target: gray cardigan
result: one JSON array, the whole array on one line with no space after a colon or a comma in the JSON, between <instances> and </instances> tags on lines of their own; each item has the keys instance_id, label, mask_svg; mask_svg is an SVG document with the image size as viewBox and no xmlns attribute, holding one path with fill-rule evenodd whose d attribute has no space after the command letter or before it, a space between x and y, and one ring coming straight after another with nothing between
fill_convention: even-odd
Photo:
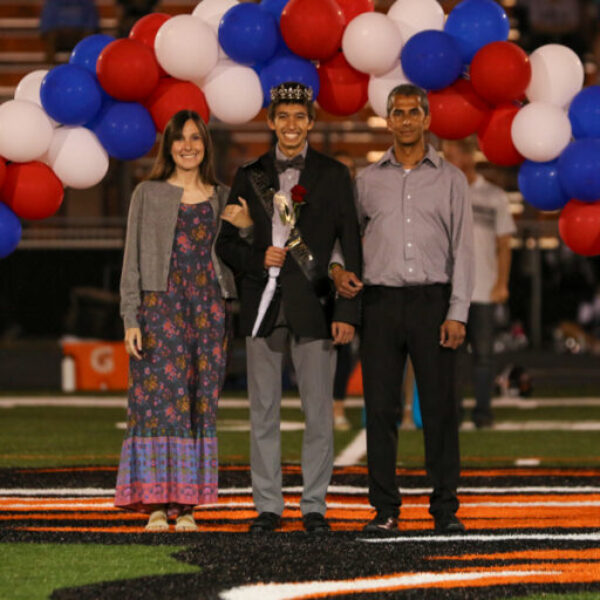
<instances>
[{"instance_id":1,"label":"gray cardigan","mask_svg":"<svg viewBox=\"0 0 600 600\"><path fill-rule=\"evenodd\" d=\"M184 189L162 181L144 181L137 186L132 196L129 212L120 287L121 300L120 309L125 328L139 327L137 319L137 312L141 303L141 291L166 291L171 256L179 208ZM236 298L236 292L233 274L218 258L214 250L213 241L212 260L224 298ZM221 225L220 215L227 202L229 190L226 186L218 185L209 200L217 226L217 230L214 237L215 242Z\"/></svg>"}]
</instances>

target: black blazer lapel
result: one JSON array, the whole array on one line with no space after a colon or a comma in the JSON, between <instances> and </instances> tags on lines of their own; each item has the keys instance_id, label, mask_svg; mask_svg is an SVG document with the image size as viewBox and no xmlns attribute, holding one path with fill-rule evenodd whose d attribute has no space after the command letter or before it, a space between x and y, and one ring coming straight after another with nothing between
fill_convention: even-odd
<instances>
[{"instance_id":1,"label":"black blazer lapel","mask_svg":"<svg viewBox=\"0 0 600 600\"><path fill-rule=\"evenodd\" d=\"M259 163L268 183L268 186L276 191L279 189L279 179L275 167L275 149L273 146L270 151L259 158ZM272 219L274 210L273 203L273 198L271 194L264 197L264 202L261 202L267 213L270 219Z\"/></svg>"}]
</instances>

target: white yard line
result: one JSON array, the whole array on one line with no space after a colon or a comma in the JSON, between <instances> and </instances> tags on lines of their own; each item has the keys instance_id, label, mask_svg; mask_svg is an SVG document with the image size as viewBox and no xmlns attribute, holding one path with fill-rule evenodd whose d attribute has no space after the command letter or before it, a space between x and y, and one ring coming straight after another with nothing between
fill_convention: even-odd
<instances>
[{"instance_id":1,"label":"white yard line","mask_svg":"<svg viewBox=\"0 0 600 600\"><path fill-rule=\"evenodd\" d=\"M535 494L600 494L600 486L508 486L506 487L458 487L458 494L472 495ZM79 498L84 497L94 498L114 495L115 490L111 488L0 488L0 499L27 496L33 497L58 496L62 499L71 496ZM368 494L367 486L357 486L329 485L327 494L348 495L355 496ZM219 489L219 496L252 494L252 487L240 487ZM402 495L411 496L429 495L433 489L427 487L419 488L410 488L400 487L399 490ZM284 486L283 492L289 494L298 494L303 492L302 486ZM464 498L463 503L469 501Z\"/></svg>"},{"instance_id":2,"label":"white yard line","mask_svg":"<svg viewBox=\"0 0 600 600\"><path fill-rule=\"evenodd\" d=\"M366 430L362 429L355 437L352 441L337 457L334 462L334 466L349 466L357 464L366 454L367 447L366 446Z\"/></svg>"},{"instance_id":3,"label":"white yard line","mask_svg":"<svg viewBox=\"0 0 600 600\"><path fill-rule=\"evenodd\" d=\"M388 537L384 538L368 538L356 540L367 543L381 543L434 542L448 542L455 543L459 541L474 542L488 542L511 541L515 540L524 541L584 541L591 541L596 542L600 541L600 532L593 533L582 533L564 534L542 533L529 534L527 533L503 534L490 534L480 535L476 534L441 536L430 535L418 536Z\"/></svg>"},{"instance_id":4,"label":"white yard line","mask_svg":"<svg viewBox=\"0 0 600 600\"><path fill-rule=\"evenodd\" d=\"M112 396L71 396L58 395L54 396L0 396L0 408L9 408L25 406L66 406L89 407L125 407L127 402L126 395ZM544 398L532 399L510 398L497 398L492 401L493 407L532 409L546 407L600 407L600 397L585 397L583 398ZM219 407L228 409L241 408L248 408L248 398L227 398L226 396L219 401ZM282 408L301 408L300 399L296 397L282 399ZM345 405L350 408L362 407L364 403L363 398L355 397L345 400ZM474 405L474 399L465 399L464 406L469 407Z\"/></svg>"},{"instance_id":5,"label":"white yard line","mask_svg":"<svg viewBox=\"0 0 600 600\"><path fill-rule=\"evenodd\" d=\"M423 586L440 585L453 583L457 588L461 582L475 582L489 579L510 582L517 576L522 582L530 578L544 577L548 579L561 574L559 564L555 570L515 569L496 570L473 572L460 572L444 573L422 572L343 580L318 581L279 583L264 583L243 585L220 593L219 597L223 600L296 600L337 595L344 592L353 593L360 592L364 593L418 588Z\"/></svg>"}]
</instances>

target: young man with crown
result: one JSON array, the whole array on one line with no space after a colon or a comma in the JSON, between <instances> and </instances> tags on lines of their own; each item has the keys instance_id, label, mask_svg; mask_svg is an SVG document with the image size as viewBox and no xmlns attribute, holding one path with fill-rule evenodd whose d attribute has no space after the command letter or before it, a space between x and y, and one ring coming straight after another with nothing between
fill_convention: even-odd
<instances>
[{"instance_id":1,"label":"young man with crown","mask_svg":"<svg viewBox=\"0 0 600 600\"><path fill-rule=\"evenodd\" d=\"M333 422L332 389L335 358L332 345L350 343L359 318L359 300L336 297L327 271L335 242L339 240L346 268L360 277L361 247L350 176L347 168L339 162L313 149L306 141L315 119L312 89L295 82L287 82L272 88L267 123L278 141L267 153L238 169L229 198L229 204L246 203L254 224L250 236L224 221L217 243L217 254L237 272L241 303L241 331L246 337L247 363L251 426L251 471L254 503L259 514L250 527L251 533L263 533L278 529L283 509L280 433L280 414L282 367L285 350L289 346L296 374L305 420L302 454L303 491L300 505L305 530L310 533L328 532L325 498L333 467Z\"/></svg>"}]
</instances>

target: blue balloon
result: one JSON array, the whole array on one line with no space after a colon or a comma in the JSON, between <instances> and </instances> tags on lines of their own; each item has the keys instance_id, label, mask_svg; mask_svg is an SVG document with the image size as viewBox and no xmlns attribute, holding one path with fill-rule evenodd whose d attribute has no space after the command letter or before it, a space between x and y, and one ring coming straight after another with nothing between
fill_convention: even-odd
<instances>
[{"instance_id":1,"label":"blue balloon","mask_svg":"<svg viewBox=\"0 0 600 600\"><path fill-rule=\"evenodd\" d=\"M456 40L459 45L464 64L470 63L477 51L487 44L497 41L506 41L509 35L510 23L507 14L499 3L494 0L462 0L450 13L446 22L444 30Z\"/></svg>"},{"instance_id":2,"label":"blue balloon","mask_svg":"<svg viewBox=\"0 0 600 600\"><path fill-rule=\"evenodd\" d=\"M571 122L574 137L577 139L586 138L600 138L600 86L596 85L585 88L576 95L571 104L569 110L569 118Z\"/></svg>"},{"instance_id":3,"label":"blue balloon","mask_svg":"<svg viewBox=\"0 0 600 600\"><path fill-rule=\"evenodd\" d=\"M109 155L120 160L133 160L144 156L154 145L156 138L156 129L150 114L145 107L138 103L128 102L115 102L104 107L93 128L94 132Z\"/></svg>"},{"instance_id":4,"label":"blue balloon","mask_svg":"<svg viewBox=\"0 0 600 600\"><path fill-rule=\"evenodd\" d=\"M403 48L401 54L401 63L406 76L413 83L427 90L439 90L451 85L461 75L463 64L458 46L454 39L449 35L443 32L434 30L427 30L416 34L410 38Z\"/></svg>"},{"instance_id":5,"label":"blue balloon","mask_svg":"<svg viewBox=\"0 0 600 600\"><path fill-rule=\"evenodd\" d=\"M561 185L569 198L590 202L600 199L600 139L581 139L573 142L563 151L558 160L558 168Z\"/></svg>"},{"instance_id":6,"label":"blue balloon","mask_svg":"<svg viewBox=\"0 0 600 600\"><path fill-rule=\"evenodd\" d=\"M289 0L261 0L259 4L260 8L269 12L273 15L279 25L280 16Z\"/></svg>"},{"instance_id":7,"label":"blue balloon","mask_svg":"<svg viewBox=\"0 0 600 600\"><path fill-rule=\"evenodd\" d=\"M561 209L570 199L561 186L558 171L558 158L552 161L541 163L527 160L521 165L518 176L518 180L519 188L525 200L537 209L545 211L551 211Z\"/></svg>"},{"instance_id":8,"label":"blue balloon","mask_svg":"<svg viewBox=\"0 0 600 600\"><path fill-rule=\"evenodd\" d=\"M41 102L47 114L55 120L66 125L82 125L92 119L100 109L102 100L101 88L93 75L83 67L77 65L65 64L56 67L49 71L43 80L40 89Z\"/></svg>"},{"instance_id":9,"label":"blue balloon","mask_svg":"<svg viewBox=\"0 0 600 600\"><path fill-rule=\"evenodd\" d=\"M95 116L88 122L83 125L92 131L94 131L96 127L99 123L103 115L108 108L119 101L113 98L109 95L105 93L103 96L101 108Z\"/></svg>"},{"instance_id":10,"label":"blue balloon","mask_svg":"<svg viewBox=\"0 0 600 600\"><path fill-rule=\"evenodd\" d=\"M278 44L278 27L275 18L267 11L261 9L258 5L250 3L241 3L230 8L223 16L220 23L218 33L219 42L228 56L238 63L249 65L267 60L273 56Z\"/></svg>"},{"instance_id":11,"label":"blue balloon","mask_svg":"<svg viewBox=\"0 0 600 600\"><path fill-rule=\"evenodd\" d=\"M95 34L87 37L80 41L74 48L69 59L69 63L83 67L96 76L96 63L99 55L105 47L117 38L107 34Z\"/></svg>"},{"instance_id":12,"label":"blue balloon","mask_svg":"<svg viewBox=\"0 0 600 600\"><path fill-rule=\"evenodd\" d=\"M22 227L19 219L11 209L5 204L0 201L0 258L4 258L13 252L19 244L22 233Z\"/></svg>"},{"instance_id":13,"label":"blue balloon","mask_svg":"<svg viewBox=\"0 0 600 600\"><path fill-rule=\"evenodd\" d=\"M290 81L301 83L313 89L313 99L317 98L320 87L318 72L316 68L312 62L285 51L283 54L278 55L266 63L259 74L263 90L264 98L264 106L268 106L270 102L270 89L282 83Z\"/></svg>"}]
</instances>

